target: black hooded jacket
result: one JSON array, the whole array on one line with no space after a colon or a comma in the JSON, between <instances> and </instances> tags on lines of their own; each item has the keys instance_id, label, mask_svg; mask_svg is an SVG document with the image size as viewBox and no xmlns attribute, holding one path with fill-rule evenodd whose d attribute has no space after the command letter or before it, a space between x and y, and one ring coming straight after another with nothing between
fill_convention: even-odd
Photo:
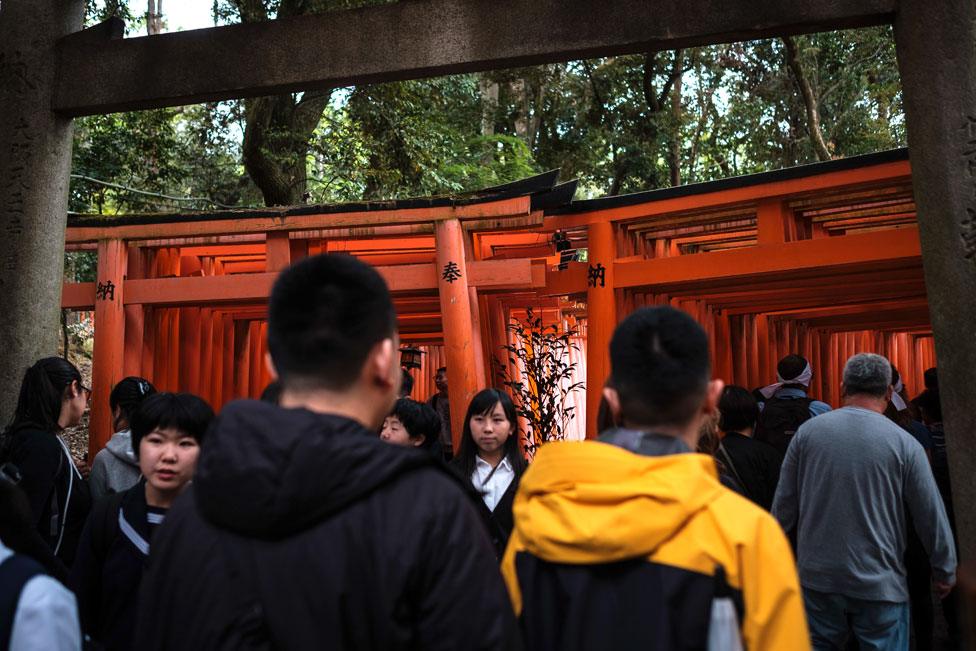
<instances>
[{"instance_id":1,"label":"black hooded jacket","mask_svg":"<svg viewBox=\"0 0 976 651\"><path fill-rule=\"evenodd\" d=\"M514 617L492 550L470 500L455 480L423 453L385 443L356 422L343 418L242 400L225 407L204 443L193 485L178 499L154 538L148 571L142 585L134 649L507 649L515 647Z\"/></svg>"}]
</instances>

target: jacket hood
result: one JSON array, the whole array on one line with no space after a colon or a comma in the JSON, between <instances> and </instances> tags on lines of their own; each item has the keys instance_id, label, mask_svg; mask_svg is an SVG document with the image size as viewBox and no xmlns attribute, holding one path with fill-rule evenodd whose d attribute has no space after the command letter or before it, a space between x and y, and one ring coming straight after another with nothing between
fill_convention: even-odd
<instances>
[{"instance_id":1,"label":"jacket hood","mask_svg":"<svg viewBox=\"0 0 976 651\"><path fill-rule=\"evenodd\" d=\"M714 462L709 456L691 453L649 457L636 454L607 443L588 442L551 442L542 447L522 479L514 505L515 529L522 544L533 555L550 562L588 564L609 562L650 555L694 516L722 494Z\"/></svg>"},{"instance_id":2,"label":"jacket hood","mask_svg":"<svg viewBox=\"0 0 976 651\"><path fill-rule=\"evenodd\" d=\"M194 495L202 515L216 526L249 536L270 539L282 538L308 528L328 515L369 494L395 477L419 468L435 465L429 455L383 442L378 436L355 421L339 416L318 414L302 409L284 409L267 403L245 400L226 405L211 427L203 444L194 479Z\"/></svg>"},{"instance_id":3,"label":"jacket hood","mask_svg":"<svg viewBox=\"0 0 976 651\"><path fill-rule=\"evenodd\" d=\"M131 431L127 429L113 434L106 446L106 447L113 456L138 470L139 465L132 448Z\"/></svg>"}]
</instances>

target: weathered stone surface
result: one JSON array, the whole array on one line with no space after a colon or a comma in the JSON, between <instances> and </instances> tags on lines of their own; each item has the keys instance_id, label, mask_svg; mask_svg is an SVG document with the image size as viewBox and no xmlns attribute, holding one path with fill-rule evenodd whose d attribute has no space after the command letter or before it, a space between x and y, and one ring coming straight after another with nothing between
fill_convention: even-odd
<instances>
[{"instance_id":1,"label":"weathered stone surface","mask_svg":"<svg viewBox=\"0 0 976 651\"><path fill-rule=\"evenodd\" d=\"M71 120L57 115L50 108L56 68L56 40L82 26L83 0L4 0L0 14L0 216L0 425L10 420L24 370L35 358L56 353L71 147Z\"/></svg>"},{"instance_id":2,"label":"weathered stone surface","mask_svg":"<svg viewBox=\"0 0 976 651\"><path fill-rule=\"evenodd\" d=\"M111 112L319 88L415 78L692 45L890 22L897 0L823 0L815 2L788 2L781 0L487 0L411 0L380 7L123 40L96 39L86 33L73 36L61 43L61 65L54 109L72 115Z\"/></svg>"},{"instance_id":3,"label":"weathered stone surface","mask_svg":"<svg viewBox=\"0 0 976 651\"><path fill-rule=\"evenodd\" d=\"M961 553L966 560L976 557L976 369L976 10L970 0L945 0L935 3L924 0L902 0L895 24L898 57L904 91L910 153L927 289L939 363L939 376Z\"/></svg>"}]
</instances>

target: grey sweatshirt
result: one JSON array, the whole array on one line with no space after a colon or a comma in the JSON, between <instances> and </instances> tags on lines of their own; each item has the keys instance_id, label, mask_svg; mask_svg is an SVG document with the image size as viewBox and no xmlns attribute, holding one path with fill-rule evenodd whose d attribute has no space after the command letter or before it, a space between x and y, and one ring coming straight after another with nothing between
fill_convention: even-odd
<instances>
[{"instance_id":1,"label":"grey sweatshirt","mask_svg":"<svg viewBox=\"0 0 976 651\"><path fill-rule=\"evenodd\" d=\"M904 557L906 542L906 506L929 557L935 580L953 582L957 557L947 516L923 448L913 437L881 414L857 407L846 407L809 419L799 429L787 451L776 492L772 512L796 546L800 585L812 590L872 601L905 602L908 598Z\"/></svg>"},{"instance_id":2,"label":"grey sweatshirt","mask_svg":"<svg viewBox=\"0 0 976 651\"><path fill-rule=\"evenodd\" d=\"M141 473L131 445L131 430L124 430L114 434L104 449L98 452L93 461L89 481L92 499L97 501L110 494L124 491L133 486L138 482Z\"/></svg>"}]
</instances>

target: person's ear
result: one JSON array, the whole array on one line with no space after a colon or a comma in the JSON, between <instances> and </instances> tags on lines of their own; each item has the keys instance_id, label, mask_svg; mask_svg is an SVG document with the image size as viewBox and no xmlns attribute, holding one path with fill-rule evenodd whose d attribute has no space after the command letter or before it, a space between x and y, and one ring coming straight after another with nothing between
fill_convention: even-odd
<instances>
[{"instance_id":1,"label":"person's ear","mask_svg":"<svg viewBox=\"0 0 976 651\"><path fill-rule=\"evenodd\" d=\"M612 423L622 423L621 412L621 404L619 395L615 388L606 385L603 389L602 394L607 403L607 404L611 417Z\"/></svg>"},{"instance_id":2,"label":"person's ear","mask_svg":"<svg viewBox=\"0 0 976 651\"><path fill-rule=\"evenodd\" d=\"M279 375L278 374L272 358L270 352L266 352L264 358L265 365L270 375L271 381L275 381L279 379Z\"/></svg>"},{"instance_id":3,"label":"person's ear","mask_svg":"<svg viewBox=\"0 0 976 651\"><path fill-rule=\"evenodd\" d=\"M886 390L885 399L886 402L890 402L894 393L894 389L893 386L889 385Z\"/></svg>"},{"instance_id":4,"label":"person's ear","mask_svg":"<svg viewBox=\"0 0 976 651\"><path fill-rule=\"evenodd\" d=\"M415 447L419 447L423 445L426 439L425 435L421 435L417 437L412 439L411 440L411 444Z\"/></svg>"},{"instance_id":5,"label":"person's ear","mask_svg":"<svg viewBox=\"0 0 976 651\"><path fill-rule=\"evenodd\" d=\"M402 376L398 364L398 357L395 343L392 338L387 338L375 345L370 355L367 368L369 382L386 390L391 390L395 393L399 392Z\"/></svg>"},{"instance_id":6,"label":"person's ear","mask_svg":"<svg viewBox=\"0 0 976 651\"><path fill-rule=\"evenodd\" d=\"M723 391L725 387L725 382L721 379L714 379L707 384L706 395L703 407L704 414L712 415L718 413L718 405Z\"/></svg>"}]
</instances>

